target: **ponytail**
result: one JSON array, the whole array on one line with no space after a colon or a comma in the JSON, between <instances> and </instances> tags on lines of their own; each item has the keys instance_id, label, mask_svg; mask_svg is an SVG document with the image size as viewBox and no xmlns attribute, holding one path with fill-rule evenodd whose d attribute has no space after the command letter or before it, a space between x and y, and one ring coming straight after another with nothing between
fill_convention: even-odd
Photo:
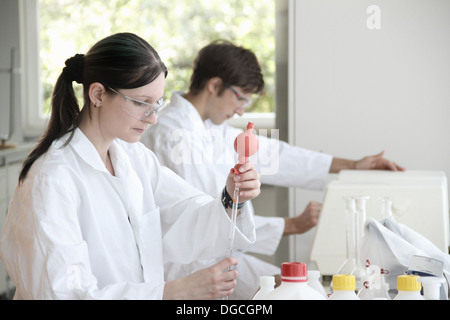
<instances>
[{"instance_id":1,"label":"ponytail","mask_svg":"<svg viewBox=\"0 0 450 320\"><path fill-rule=\"evenodd\" d=\"M32 165L37 159L48 151L54 141L70 132L71 134L63 147L71 141L75 130L80 122L80 114L81 110L78 104L72 84L73 80L83 84L84 107L90 109L89 88L92 83L97 82L101 83L106 87L129 89L141 87L150 83L162 73L167 77L167 69L158 54L150 44L135 34L129 33L118 33L100 40L84 55L79 53L65 62L66 66L55 84L51 105L51 117L46 131L35 148L26 159L19 177L19 184L24 180Z\"/></svg>"},{"instance_id":2,"label":"ponytail","mask_svg":"<svg viewBox=\"0 0 450 320\"><path fill-rule=\"evenodd\" d=\"M70 142L75 129L79 123L79 116L80 110L74 90L71 81L75 81L82 84L84 55L78 54L65 61L66 66L56 82L53 93L51 104L51 117L46 131L34 149L25 160L19 176L19 184L23 181L33 163L41 156L47 152L54 140L59 139L67 133L73 132L65 144Z\"/></svg>"}]
</instances>

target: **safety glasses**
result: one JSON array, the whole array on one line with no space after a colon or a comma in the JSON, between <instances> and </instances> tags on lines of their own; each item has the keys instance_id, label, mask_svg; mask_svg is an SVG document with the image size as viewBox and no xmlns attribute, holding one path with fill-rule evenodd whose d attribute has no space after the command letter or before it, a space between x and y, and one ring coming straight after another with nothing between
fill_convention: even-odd
<instances>
[{"instance_id":1,"label":"safety glasses","mask_svg":"<svg viewBox=\"0 0 450 320\"><path fill-rule=\"evenodd\" d=\"M121 107L123 111L132 117L138 120L144 120L153 114L158 116L161 111L164 107L166 102L164 97L160 98L155 104L151 104L137 99L132 98L114 89L109 87L110 90L117 94L121 95L125 100Z\"/></svg>"},{"instance_id":2,"label":"safety glasses","mask_svg":"<svg viewBox=\"0 0 450 320\"><path fill-rule=\"evenodd\" d=\"M244 109L251 105L252 101L252 100L245 97L234 89L231 85L227 87L233 92L237 99L240 104L240 107L244 108Z\"/></svg>"}]
</instances>

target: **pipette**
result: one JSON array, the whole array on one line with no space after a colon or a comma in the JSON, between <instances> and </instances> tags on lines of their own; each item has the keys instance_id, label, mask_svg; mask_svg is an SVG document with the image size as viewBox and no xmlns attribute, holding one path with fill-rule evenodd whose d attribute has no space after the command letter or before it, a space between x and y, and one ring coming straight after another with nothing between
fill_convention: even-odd
<instances>
[{"instance_id":1,"label":"pipette","mask_svg":"<svg viewBox=\"0 0 450 320\"><path fill-rule=\"evenodd\" d=\"M230 229L229 242L228 257L232 257L233 246L234 244L235 230L237 218L238 205L239 197L239 188L235 187L233 195L233 201L231 219L231 225Z\"/></svg>"},{"instance_id":2,"label":"pipette","mask_svg":"<svg viewBox=\"0 0 450 320\"><path fill-rule=\"evenodd\" d=\"M234 144L234 148L238 156L238 162L235 167L230 170L231 173L236 175L240 173L239 168L244 164L248 162L248 158L256 153L258 149L258 141L256 137L252 132L254 125L253 123L249 122L247 126L247 130L238 135L235 140ZM233 194L233 201L231 217L231 224L230 229L229 242L228 257L231 257L233 252L234 239L236 226L237 216L239 201L239 188L235 187Z\"/></svg>"}]
</instances>

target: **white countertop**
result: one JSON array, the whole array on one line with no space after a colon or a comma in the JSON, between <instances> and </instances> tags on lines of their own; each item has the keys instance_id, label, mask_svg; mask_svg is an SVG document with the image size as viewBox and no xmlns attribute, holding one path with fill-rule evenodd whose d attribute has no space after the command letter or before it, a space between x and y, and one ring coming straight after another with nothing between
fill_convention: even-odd
<instances>
[{"instance_id":1,"label":"white countertop","mask_svg":"<svg viewBox=\"0 0 450 320\"><path fill-rule=\"evenodd\" d=\"M0 166L3 166L7 164L25 160L23 159L30 153L32 149L35 144L35 142L28 142L24 143L17 143L19 144L9 143L16 146L4 149L0 149Z\"/></svg>"}]
</instances>

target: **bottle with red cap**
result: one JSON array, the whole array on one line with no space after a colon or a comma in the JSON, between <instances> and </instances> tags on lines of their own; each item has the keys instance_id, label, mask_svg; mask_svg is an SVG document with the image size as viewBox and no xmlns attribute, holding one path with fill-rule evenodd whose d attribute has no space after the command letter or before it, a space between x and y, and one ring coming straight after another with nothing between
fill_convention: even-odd
<instances>
[{"instance_id":1,"label":"bottle with red cap","mask_svg":"<svg viewBox=\"0 0 450 320\"><path fill-rule=\"evenodd\" d=\"M307 271L307 266L305 263L297 262L286 262L281 265L281 285L266 296L265 300L325 300L325 298L316 290L308 286Z\"/></svg>"}]
</instances>

